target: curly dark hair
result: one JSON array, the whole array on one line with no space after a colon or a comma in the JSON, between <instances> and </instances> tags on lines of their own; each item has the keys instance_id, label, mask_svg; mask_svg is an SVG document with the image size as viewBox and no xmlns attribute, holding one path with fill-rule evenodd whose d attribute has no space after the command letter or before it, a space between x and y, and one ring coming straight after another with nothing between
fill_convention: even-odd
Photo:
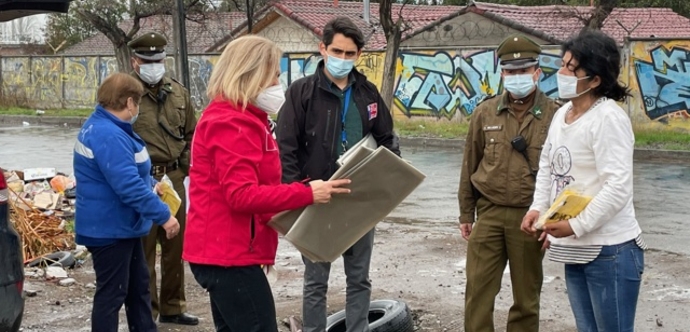
<instances>
[{"instance_id":1,"label":"curly dark hair","mask_svg":"<svg viewBox=\"0 0 690 332\"><path fill-rule=\"evenodd\" d=\"M618 81L621 68L621 53L615 40L603 32L595 30L586 30L565 42L562 47L563 54L570 52L573 59L577 59L578 65L574 70L581 69L588 75L590 80L597 76L601 78L601 84L592 90L597 97L606 97L617 101L621 101L630 96L629 89Z\"/></svg>"}]
</instances>

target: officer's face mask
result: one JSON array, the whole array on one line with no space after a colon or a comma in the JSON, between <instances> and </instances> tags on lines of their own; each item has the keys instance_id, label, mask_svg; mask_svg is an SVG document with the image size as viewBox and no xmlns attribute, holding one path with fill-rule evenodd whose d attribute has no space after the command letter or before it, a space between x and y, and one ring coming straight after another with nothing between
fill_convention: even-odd
<instances>
[{"instance_id":1,"label":"officer's face mask","mask_svg":"<svg viewBox=\"0 0 690 332\"><path fill-rule=\"evenodd\" d=\"M139 64L139 69L138 74L142 81L152 85L156 84L161 81L166 71L164 63L149 63Z\"/></svg>"},{"instance_id":2,"label":"officer's face mask","mask_svg":"<svg viewBox=\"0 0 690 332\"><path fill-rule=\"evenodd\" d=\"M577 93L577 86L579 81L584 79L588 79L590 76L581 77L566 75L560 74L562 73L557 73L557 82L559 97L563 99L571 99L576 98L588 92L592 88L588 88L581 92Z\"/></svg>"},{"instance_id":3,"label":"officer's face mask","mask_svg":"<svg viewBox=\"0 0 690 332\"><path fill-rule=\"evenodd\" d=\"M534 78L535 73L533 74L526 74L506 75L504 78L504 86L507 91L511 93L514 97L519 99L528 96L535 89L536 85Z\"/></svg>"},{"instance_id":4,"label":"officer's face mask","mask_svg":"<svg viewBox=\"0 0 690 332\"><path fill-rule=\"evenodd\" d=\"M337 79L341 79L345 77L350 73L354 66L354 60L347 60L339 58L334 56L329 55L327 56L326 65L325 63L327 69L332 76Z\"/></svg>"},{"instance_id":5,"label":"officer's face mask","mask_svg":"<svg viewBox=\"0 0 690 332\"><path fill-rule=\"evenodd\" d=\"M256 97L255 105L267 113L272 115L277 114L285 101L285 96L281 85L277 84L265 89Z\"/></svg>"}]
</instances>

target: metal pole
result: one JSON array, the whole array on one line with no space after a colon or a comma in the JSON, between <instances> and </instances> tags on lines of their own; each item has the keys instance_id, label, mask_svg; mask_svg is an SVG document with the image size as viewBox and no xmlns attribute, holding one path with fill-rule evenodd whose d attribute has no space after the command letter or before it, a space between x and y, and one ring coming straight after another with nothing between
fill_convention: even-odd
<instances>
[{"instance_id":1,"label":"metal pole","mask_svg":"<svg viewBox=\"0 0 690 332\"><path fill-rule=\"evenodd\" d=\"M370 24L370 0L363 0L363 20L368 24Z\"/></svg>"},{"instance_id":2,"label":"metal pole","mask_svg":"<svg viewBox=\"0 0 690 332\"><path fill-rule=\"evenodd\" d=\"M186 33L185 10L183 0L177 0L177 4L178 10L177 9L178 17L177 17L179 24L179 38L178 42L179 58L180 62L179 67L181 70L181 80L185 87L190 88L190 84L188 64L187 43L186 37Z\"/></svg>"}]
</instances>

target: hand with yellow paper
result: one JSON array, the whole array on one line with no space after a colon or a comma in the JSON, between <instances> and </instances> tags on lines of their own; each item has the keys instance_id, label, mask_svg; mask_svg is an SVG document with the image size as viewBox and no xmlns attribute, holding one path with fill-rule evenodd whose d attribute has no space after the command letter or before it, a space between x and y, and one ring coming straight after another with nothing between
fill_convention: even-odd
<instances>
[{"instance_id":1,"label":"hand with yellow paper","mask_svg":"<svg viewBox=\"0 0 690 332\"><path fill-rule=\"evenodd\" d=\"M160 195L161 199L170 209L171 215L175 216L177 212L181 205L181 199L178 194L174 189L171 181L166 174L164 175L160 182L156 186L156 192Z\"/></svg>"},{"instance_id":2,"label":"hand with yellow paper","mask_svg":"<svg viewBox=\"0 0 690 332\"><path fill-rule=\"evenodd\" d=\"M551 206L546 213L540 215L539 219L535 225L536 229L542 230L546 224L554 223L559 221L572 219L581 213L586 207L592 199L592 197L581 194L579 191L567 188L565 188L556 198Z\"/></svg>"}]
</instances>

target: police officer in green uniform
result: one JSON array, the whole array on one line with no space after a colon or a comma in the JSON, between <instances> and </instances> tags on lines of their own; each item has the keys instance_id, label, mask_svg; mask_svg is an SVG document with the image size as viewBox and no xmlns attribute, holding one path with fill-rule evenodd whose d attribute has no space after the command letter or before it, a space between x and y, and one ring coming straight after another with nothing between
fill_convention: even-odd
<instances>
[{"instance_id":1,"label":"police officer in green uniform","mask_svg":"<svg viewBox=\"0 0 690 332\"><path fill-rule=\"evenodd\" d=\"M501 64L504 91L501 95L487 99L478 105L471 116L464 154L458 195L460 210L460 228L462 237L468 241L466 273L467 279L465 298L465 332L494 332L493 313L495 298L499 292L504 269L509 264L514 302L508 314L507 332L537 332L539 328L539 307L543 275L542 268L542 243L520 230L521 221L532 201L539 158L552 118L559 105L540 91L537 85L541 72L538 59L542 47L523 35L514 35L503 41L495 52Z\"/></svg>"},{"instance_id":2,"label":"police officer in green uniform","mask_svg":"<svg viewBox=\"0 0 690 332\"><path fill-rule=\"evenodd\" d=\"M149 234L143 241L150 275L150 288L154 321L160 313L160 322L188 325L198 325L198 318L186 313L184 286L184 267L182 259L183 236L186 218L185 195L183 180L188 174L190 159L190 146L196 123L195 111L191 104L189 91L175 80L165 76L166 40L161 34L154 32L146 32L127 44L133 51L131 62L134 70L132 74L143 82L147 92L141 100L139 116L133 126L135 132L146 142L152 163L151 173L158 181L166 174L173 183L174 188L182 199L182 204L176 215L180 225L180 235L172 239L167 239L164 231L160 226L154 225ZM157 291L155 266L157 243L161 245L161 278L160 297Z\"/></svg>"}]
</instances>

